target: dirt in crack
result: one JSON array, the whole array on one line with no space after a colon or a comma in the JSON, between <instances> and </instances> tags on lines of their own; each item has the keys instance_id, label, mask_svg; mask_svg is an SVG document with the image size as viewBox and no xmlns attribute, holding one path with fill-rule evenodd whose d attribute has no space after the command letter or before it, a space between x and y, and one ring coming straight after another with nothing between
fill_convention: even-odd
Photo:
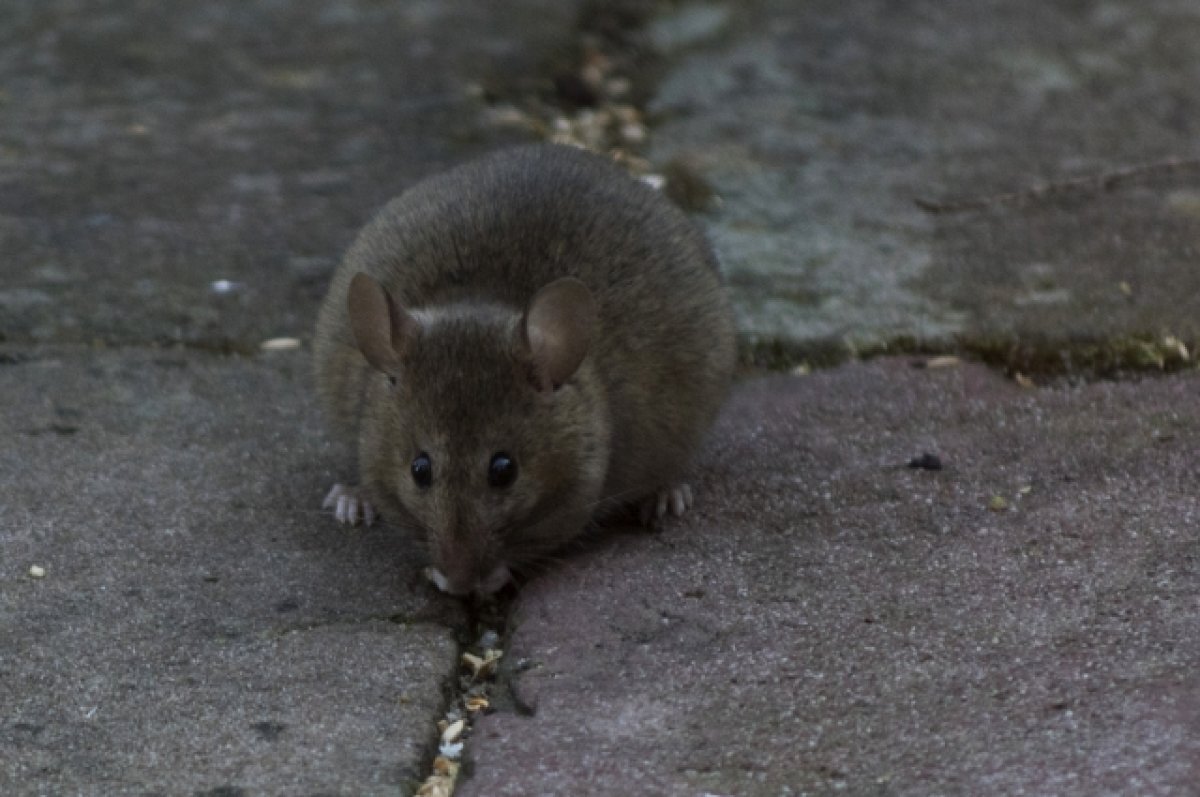
<instances>
[{"instance_id":1,"label":"dirt in crack","mask_svg":"<svg viewBox=\"0 0 1200 797\"><path fill-rule=\"evenodd\" d=\"M516 597L516 588L511 586L492 598L474 601L468 607L468 621L459 633L460 650L458 675L451 692L445 714L437 723L436 750L432 760L429 773L416 792L417 797L450 797L460 776L468 773L464 770L463 751L477 718L494 710L498 693L504 690L497 680L507 638L509 615Z\"/></svg>"},{"instance_id":2,"label":"dirt in crack","mask_svg":"<svg viewBox=\"0 0 1200 797\"><path fill-rule=\"evenodd\" d=\"M582 6L573 41L548 59L537 79L490 87L481 84L480 94L487 107L487 118L495 125L522 128L549 142L577 146L608 156L645 182L663 191L672 201L689 211L706 210L716 202L716 194L696 169L682 159L654 165L643 155L651 132L645 110L664 67L664 58L656 51L645 31L648 24L678 5L664 0L645 2L630 0L593 0Z\"/></svg>"},{"instance_id":3,"label":"dirt in crack","mask_svg":"<svg viewBox=\"0 0 1200 797\"><path fill-rule=\"evenodd\" d=\"M747 374L762 370L802 373L888 356L911 357L915 366L923 367L926 361L948 359L979 362L1003 373L1024 386L1069 382L1116 381L1177 373L1198 368L1195 352L1200 341L1185 341L1170 335L1129 335L1103 339L1039 340L1010 338L964 337L942 343L927 342L903 337L868 346L852 346L841 340L821 340L802 342L785 342L777 339L763 340L744 346L742 353L743 368Z\"/></svg>"}]
</instances>

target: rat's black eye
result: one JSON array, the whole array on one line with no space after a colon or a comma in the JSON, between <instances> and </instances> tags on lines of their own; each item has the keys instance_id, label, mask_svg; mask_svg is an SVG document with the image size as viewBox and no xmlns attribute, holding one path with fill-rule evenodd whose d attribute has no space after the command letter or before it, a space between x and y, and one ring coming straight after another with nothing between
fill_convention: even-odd
<instances>
[{"instance_id":1,"label":"rat's black eye","mask_svg":"<svg viewBox=\"0 0 1200 797\"><path fill-rule=\"evenodd\" d=\"M393 375L387 375L387 379L391 387L397 387L397 378Z\"/></svg>"},{"instance_id":2,"label":"rat's black eye","mask_svg":"<svg viewBox=\"0 0 1200 797\"><path fill-rule=\"evenodd\" d=\"M518 469L516 460L502 451L494 454L489 465L488 476L489 485L494 488L505 488L511 485L517 476Z\"/></svg>"},{"instance_id":3,"label":"rat's black eye","mask_svg":"<svg viewBox=\"0 0 1200 797\"><path fill-rule=\"evenodd\" d=\"M425 452L420 452L412 462L410 467L413 479L417 486L422 489L426 489L431 485L432 479L432 464L430 458Z\"/></svg>"}]
</instances>

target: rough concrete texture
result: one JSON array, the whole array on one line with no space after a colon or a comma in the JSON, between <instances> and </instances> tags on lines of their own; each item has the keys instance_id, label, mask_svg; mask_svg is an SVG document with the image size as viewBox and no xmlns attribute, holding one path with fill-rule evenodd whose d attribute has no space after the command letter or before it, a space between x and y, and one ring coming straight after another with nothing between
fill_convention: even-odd
<instances>
[{"instance_id":1,"label":"rough concrete texture","mask_svg":"<svg viewBox=\"0 0 1200 797\"><path fill-rule=\"evenodd\" d=\"M1200 641L1195 632L1200 603L1200 381L1196 378L1025 391L981 367L921 371L897 359L799 378L770 378L744 385L726 412L697 471L698 507L657 535L619 536L575 557L522 592L506 657L515 705L478 723L467 753L474 772L458 795L654 794L679 795L1195 794L1200 778ZM905 466L924 451L940 456L945 469L930 472ZM1009 508L988 508L997 495Z\"/></svg>"},{"instance_id":2,"label":"rough concrete texture","mask_svg":"<svg viewBox=\"0 0 1200 797\"><path fill-rule=\"evenodd\" d=\"M166 352L43 350L34 357L0 359L0 551L0 794L390 794L421 778L458 655L450 615L419 576L420 554L402 534L386 529L347 533L316 509L340 459L326 443L308 392L308 356L295 351L249 361ZM44 568L44 578L31 577L31 566Z\"/></svg>"},{"instance_id":3,"label":"rough concrete texture","mask_svg":"<svg viewBox=\"0 0 1200 797\"><path fill-rule=\"evenodd\" d=\"M0 794L397 794L428 773L434 726L456 681L454 634L468 628L458 604L430 597L412 542L386 529L341 533L315 505L328 482L350 474L314 416L304 350L219 358L209 351L253 352L265 337L308 335L324 282L352 234L382 202L420 176L526 135L485 113L533 93L554 96L546 61L580 51L578 13L589 5L593 45L659 49L628 95L648 99L651 161L709 181L723 201L702 215L727 266L747 341L800 358L865 347L956 346L1049 370L1186 360L1170 335L1197 349L1197 172L1183 167L933 214L914 202L968 200L1196 153L1200 13L1188 2L884 2L877 0L664 3L641 32L642 3L313 0L171 4L113 0L8 0L0 10L0 369ZM922 371L891 361L742 386L697 470L698 507L657 535L613 533L518 595L503 688L470 740L462 794L1194 794L1200 777L1197 525L1198 376L1025 391L980 367ZM927 450L943 457L944 471L911 470L904 463Z\"/></svg>"},{"instance_id":4,"label":"rough concrete texture","mask_svg":"<svg viewBox=\"0 0 1200 797\"><path fill-rule=\"evenodd\" d=\"M216 348L252 346L265 337L308 334L323 285L353 233L379 205L421 176L512 139L512 134L484 123L476 93L533 81L549 51L569 40L577 3L372 2L367 0L184 4L15 0L0 10L0 239L6 277L0 285L0 338L15 342L180 342ZM212 289L221 279L231 284L226 292Z\"/></svg>"},{"instance_id":5,"label":"rough concrete texture","mask_svg":"<svg viewBox=\"0 0 1200 797\"><path fill-rule=\"evenodd\" d=\"M675 20L662 18L649 32L671 55L650 110L656 123L650 152L658 163L678 159L711 183L723 201L706 220L738 295L741 325L753 340L806 356L837 349L964 345L990 352L1020 345L1038 364L1070 367L1103 355L1089 347L1124 338L1200 340L1200 284L1194 266L1200 230L1195 167L1123 180L1108 191L1093 185L1055 195L958 212L931 215L914 202L973 199L1174 158L1194 158L1200 102L1194 79L1200 67L1200 9L1171 0L1140 3L916 2L766 0L748 4L685 4Z\"/></svg>"}]
</instances>

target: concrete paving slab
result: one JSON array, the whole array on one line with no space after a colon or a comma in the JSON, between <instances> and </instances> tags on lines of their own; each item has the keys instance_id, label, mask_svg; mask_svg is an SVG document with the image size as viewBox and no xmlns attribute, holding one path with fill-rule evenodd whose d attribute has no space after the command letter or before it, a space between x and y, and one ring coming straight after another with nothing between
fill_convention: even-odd
<instances>
[{"instance_id":1,"label":"concrete paving slab","mask_svg":"<svg viewBox=\"0 0 1200 797\"><path fill-rule=\"evenodd\" d=\"M182 5L61 0L13 0L0 13L0 247L5 259L0 287L0 342L182 342L212 348L241 348L278 335L307 335L326 280L351 237L385 201L422 176L519 137L513 128L486 123L478 93L516 88L543 79L542 62L570 41L580 3L379 2L356 0L245 3L234 0Z\"/></svg>"},{"instance_id":2,"label":"concrete paving slab","mask_svg":"<svg viewBox=\"0 0 1200 797\"><path fill-rule=\"evenodd\" d=\"M397 794L421 779L456 667L457 647L450 626L459 619L419 576L420 554L407 537L387 528L347 533L318 509L323 488L338 475L340 449L328 443L310 395L307 352L281 352L251 360L165 350L117 351L40 347L36 350L5 349L0 373L0 593L0 794Z\"/></svg>"},{"instance_id":3,"label":"concrete paving slab","mask_svg":"<svg viewBox=\"0 0 1200 797\"><path fill-rule=\"evenodd\" d=\"M658 163L680 162L711 184L723 202L706 220L737 295L741 326L762 354L827 361L854 351L957 346L1025 367L1049 370L1151 365L1156 357L1129 341L1200 340L1200 278L1193 267L1200 227L1197 210L1195 124L1200 108L1194 77L1200 66L1200 12L1172 0L1139 3L937 2L767 2L687 4L653 25L649 34L668 54L663 78L648 106L653 124L649 155ZM1127 167L1176 159L1186 163L999 201L998 195L1085 178L1121 175ZM981 207L931 214L915 204L988 198Z\"/></svg>"},{"instance_id":4,"label":"concrete paving slab","mask_svg":"<svg viewBox=\"0 0 1200 797\"><path fill-rule=\"evenodd\" d=\"M488 97L547 91L546 54L579 48L580 7L590 8L592 40L636 49L635 25L666 55L650 107L652 162L710 181L724 201L704 217L727 266L749 343L769 357L835 360L849 351L944 346L1035 371L1185 365L1200 336L1194 256L1200 221L1192 155L1200 14L1172 0L1136 4L731 2L668 3L656 17L634 4L413 2L211 3L201 6L13 0L0 15L0 344L0 449L0 793L403 794L425 773L433 726L453 685L459 613L420 581L412 543L385 530L340 534L314 506L345 453L328 444L307 396L307 358L299 351L228 360L194 350L253 352L264 337L308 335L325 279L353 233L383 201L419 177L523 135L481 115ZM1177 793L1198 781L1196 378L1026 392L978 367L923 372L889 362L743 387L701 467L701 507L660 535L605 539L523 593L507 657L508 708L486 718L472 737L464 794ZM183 343L193 351L87 348L91 344ZM934 473L904 467L927 449L946 464ZM1177 166L1125 173L1125 165L1176 159ZM632 75L631 100L647 95L646 75Z\"/></svg>"},{"instance_id":5,"label":"concrete paving slab","mask_svg":"<svg viewBox=\"0 0 1200 797\"><path fill-rule=\"evenodd\" d=\"M1200 597L1200 376L1026 390L979 366L918 371L904 360L883 360L802 377L762 379L740 387L697 468L697 507L658 535L632 534L603 541L527 587L520 595L505 660L512 705L480 720L468 745L468 772L459 796L647 794L684 795L1192 794L1200 780L1200 637L1195 633ZM940 471L907 466L926 452L940 459Z\"/></svg>"}]
</instances>

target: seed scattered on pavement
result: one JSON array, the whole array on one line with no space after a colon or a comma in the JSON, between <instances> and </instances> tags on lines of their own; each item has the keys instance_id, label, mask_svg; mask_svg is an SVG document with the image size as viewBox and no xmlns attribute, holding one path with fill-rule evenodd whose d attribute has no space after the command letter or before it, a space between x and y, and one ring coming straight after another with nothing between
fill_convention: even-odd
<instances>
[{"instance_id":1,"label":"seed scattered on pavement","mask_svg":"<svg viewBox=\"0 0 1200 797\"><path fill-rule=\"evenodd\" d=\"M441 739L443 743L453 743L460 739L465 728L465 721L461 718L447 725L448 726L442 731Z\"/></svg>"},{"instance_id":2,"label":"seed scattered on pavement","mask_svg":"<svg viewBox=\"0 0 1200 797\"><path fill-rule=\"evenodd\" d=\"M452 797L459 769L458 760L462 755L466 739L469 735L472 721L490 706L487 694L503 652L496 647L500 642L500 634L493 630L484 630L474 648L479 653L463 652L461 659L462 666L470 672L460 676L461 697L437 724L438 738L438 754L433 763L432 771L416 792L417 797Z\"/></svg>"},{"instance_id":3,"label":"seed scattered on pavement","mask_svg":"<svg viewBox=\"0 0 1200 797\"><path fill-rule=\"evenodd\" d=\"M29 574L32 578L39 579L44 578L46 574L46 570L42 567L38 565L32 565L29 569Z\"/></svg>"},{"instance_id":4,"label":"seed scattered on pavement","mask_svg":"<svg viewBox=\"0 0 1200 797\"><path fill-rule=\"evenodd\" d=\"M457 773L457 766L455 766L454 775L433 775L426 779L416 793L416 797L450 797L453 793L455 780Z\"/></svg>"},{"instance_id":5,"label":"seed scattered on pavement","mask_svg":"<svg viewBox=\"0 0 1200 797\"><path fill-rule=\"evenodd\" d=\"M961 364L960 358L952 355L946 355L932 357L923 362L926 369L936 369L956 367Z\"/></svg>"},{"instance_id":6,"label":"seed scattered on pavement","mask_svg":"<svg viewBox=\"0 0 1200 797\"><path fill-rule=\"evenodd\" d=\"M1167 350L1167 352L1176 356L1183 361L1188 361L1190 358L1190 353L1186 345L1178 338L1172 335L1168 335L1163 338L1162 343L1163 348Z\"/></svg>"},{"instance_id":7,"label":"seed scattered on pavement","mask_svg":"<svg viewBox=\"0 0 1200 797\"><path fill-rule=\"evenodd\" d=\"M278 351L293 350L299 348L302 342L298 339L293 337L280 337L266 340L259 346L262 351Z\"/></svg>"},{"instance_id":8,"label":"seed scattered on pavement","mask_svg":"<svg viewBox=\"0 0 1200 797\"><path fill-rule=\"evenodd\" d=\"M503 655L503 651L492 649L485 651L482 657L468 653L464 653L461 658L462 664L470 669L473 679L480 680L491 677L500 659Z\"/></svg>"},{"instance_id":9,"label":"seed scattered on pavement","mask_svg":"<svg viewBox=\"0 0 1200 797\"><path fill-rule=\"evenodd\" d=\"M1009 507L1008 501L1000 495L993 495L988 504L988 510L995 512L1001 512L1006 511Z\"/></svg>"}]
</instances>

